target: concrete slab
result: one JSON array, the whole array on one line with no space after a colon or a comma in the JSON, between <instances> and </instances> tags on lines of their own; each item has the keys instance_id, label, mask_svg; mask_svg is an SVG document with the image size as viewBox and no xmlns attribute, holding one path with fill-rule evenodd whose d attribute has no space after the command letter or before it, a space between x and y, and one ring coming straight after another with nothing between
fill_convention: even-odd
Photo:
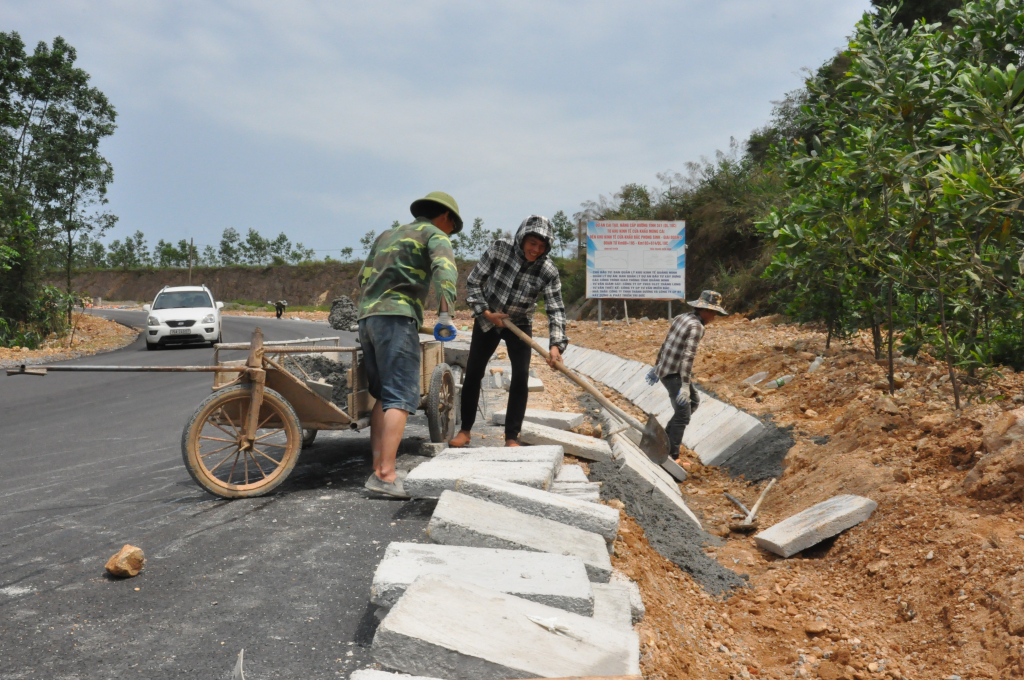
<instances>
[{"instance_id":1,"label":"concrete slab","mask_svg":"<svg viewBox=\"0 0 1024 680\"><path fill-rule=\"evenodd\" d=\"M857 495L840 495L817 504L755 535L754 539L759 547L784 557L788 557L797 553L845 530L869 518L877 506L875 501Z\"/></svg>"},{"instance_id":2,"label":"concrete slab","mask_svg":"<svg viewBox=\"0 0 1024 680\"><path fill-rule=\"evenodd\" d=\"M612 570L603 536L554 521L522 513L507 507L452 491L445 491L441 495L427 528L427 535L434 541L440 544L527 550L577 556L583 559L591 581L607 582Z\"/></svg>"},{"instance_id":3,"label":"concrete slab","mask_svg":"<svg viewBox=\"0 0 1024 680\"><path fill-rule=\"evenodd\" d=\"M381 622L374 636L372 647L375 659L384 666L412 673L437 676L454 680L503 680L507 678L591 676L639 674L639 641L635 632L520 598L438 576L424 576L417 580Z\"/></svg>"},{"instance_id":4,"label":"concrete slab","mask_svg":"<svg viewBox=\"0 0 1024 680\"><path fill-rule=\"evenodd\" d=\"M553 482L550 488L551 493L562 495L580 500L594 503L598 503L600 499L600 485L596 483L578 483L574 482L564 483L559 483Z\"/></svg>"},{"instance_id":5,"label":"concrete slab","mask_svg":"<svg viewBox=\"0 0 1024 680\"><path fill-rule=\"evenodd\" d=\"M458 481L455 491L514 509L525 514L541 517L601 535L607 542L614 541L618 533L620 514L617 509L571 497L507 482L481 477L468 477Z\"/></svg>"},{"instance_id":6,"label":"concrete slab","mask_svg":"<svg viewBox=\"0 0 1024 680\"><path fill-rule=\"evenodd\" d=\"M709 415L704 423L696 427L688 426L684 434L683 442L688 448L693 449L707 436L719 427L737 413L737 409L727 404L720 402L707 405L717 409ZM704 407L703 403L698 409L698 414ZM721 407L717 406L721 403Z\"/></svg>"},{"instance_id":7,"label":"concrete slab","mask_svg":"<svg viewBox=\"0 0 1024 680\"><path fill-rule=\"evenodd\" d=\"M690 424L688 425L687 430L695 433L707 424L710 419L720 414L726 405L722 402L709 396L701 395L700 405L696 410L692 412Z\"/></svg>"},{"instance_id":8,"label":"concrete slab","mask_svg":"<svg viewBox=\"0 0 1024 680\"><path fill-rule=\"evenodd\" d=\"M389 545L374 575L371 590L371 602L386 609L394 606L410 585L418 578L425 575L444 575L458 582L470 583L586 616L592 615L594 608L594 595L583 561L579 557L529 551L397 542Z\"/></svg>"},{"instance_id":9,"label":"concrete slab","mask_svg":"<svg viewBox=\"0 0 1024 680\"><path fill-rule=\"evenodd\" d=\"M541 489L548 489L556 472L554 464L546 462L512 462L457 460L440 460L436 458L411 471L403 483L406 492L413 498L438 498L445 490L453 490L460 478L476 475L480 475Z\"/></svg>"},{"instance_id":10,"label":"concrete slab","mask_svg":"<svg viewBox=\"0 0 1024 680\"><path fill-rule=\"evenodd\" d=\"M520 434L520 442L531 445L560 445L566 453L587 460L602 461L611 460L611 449L603 440L569 431L565 431L530 422L524 422Z\"/></svg>"},{"instance_id":11,"label":"concrete slab","mask_svg":"<svg viewBox=\"0 0 1024 680\"><path fill-rule=\"evenodd\" d=\"M744 437L752 433L757 436L764 430L764 426L755 418L741 411L737 411L702 439L694 448L703 465L717 465L724 460L734 451Z\"/></svg>"},{"instance_id":12,"label":"concrete slab","mask_svg":"<svg viewBox=\"0 0 1024 680\"><path fill-rule=\"evenodd\" d=\"M670 458L664 461L660 466L671 475L675 481L680 482L685 481L689 474L677 463Z\"/></svg>"},{"instance_id":13,"label":"concrete slab","mask_svg":"<svg viewBox=\"0 0 1024 680\"><path fill-rule=\"evenodd\" d=\"M593 584L594 603L593 618L619 628L632 629L633 624L630 603L630 594L627 587L621 584L611 582L607 584Z\"/></svg>"},{"instance_id":14,"label":"concrete slab","mask_svg":"<svg viewBox=\"0 0 1024 680\"><path fill-rule=\"evenodd\" d=\"M748 419L749 429L740 437L720 449L717 455L708 458L714 461L708 464L718 466L727 465L729 461L742 450L749 446L756 445L757 440L765 433L766 429L762 423L748 414L742 414Z\"/></svg>"},{"instance_id":15,"label":"concrete slab","mask_svg":"<svg viewBox=\"0 0 1024 680\"><path fill-rule=\"evenodd\" d=\"M538 409L527 409L524 418L524 422L533 423L560 430L569 430L582 424L585 418L585 414L577 413L569 413ZM493 414L491 418L492 423L496 425L505 425L506 409L500 409Z\"/></svg>"},{"instance_id":16,"label":"concrete slab","mask_svg":"<svg viewBox=\"0 0 1024 680\"><path fill-rule=\"evenodd\" d=\"M624 573L617 569L613 573L612 577L609 583L619 585L628 591L632 618L634 624L642 620L646 612L644 604L639 589L638 584L624 574Z\"/></svg>"},{"instance_id":17,"label":"concrete slab","mask_svg":"<svg viewBox=\"0 0 1024 680\"><path fill-rule=\"evenodd\" d=\"M589 480L580 465L570 464L565 464L552 481L555 483L589 483Z\"/></svg>"},{"instance_id":18,"label":"concrete slab","mask_svg":"<svg viewBox=\"0 0 1024 680\"><path fill-rule=\"evenodd\" d=\"M564 457L564 449L559 445L538 445L534 446L502 447L447 448L434 458L443 461L512 462L549 462L554 465L555 475L561 468Z\"/></svg>"},{"instance_id":19,"label":"concrete slab","mask_svg":"<svg viewBox=\"0 0 1024 680\"><path fill-rule=\"evenodd\" d=\"M353 672L349 677L350 680L440 680L436 678L430 678L423 676L413 676L403 673L393 673L371 669L361 669Z\"/></svg>"}]
</instances>

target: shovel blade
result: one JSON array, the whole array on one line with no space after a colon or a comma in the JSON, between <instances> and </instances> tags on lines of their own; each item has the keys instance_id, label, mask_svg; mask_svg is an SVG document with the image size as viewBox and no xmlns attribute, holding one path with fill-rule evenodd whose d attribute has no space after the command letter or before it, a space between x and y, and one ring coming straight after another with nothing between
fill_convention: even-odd
<instances>
[{"instance_id":1,"label":"shovel blade","mask_svg":"<svg viewBox=\"0 0 1024 680\"><path fill-rule=\"evenodd\" d=\"M659 465L665 462L670 456L670 445L667 434L656 418L649 414L639 447L654 462Z\"/></svg>"}]
</instances>

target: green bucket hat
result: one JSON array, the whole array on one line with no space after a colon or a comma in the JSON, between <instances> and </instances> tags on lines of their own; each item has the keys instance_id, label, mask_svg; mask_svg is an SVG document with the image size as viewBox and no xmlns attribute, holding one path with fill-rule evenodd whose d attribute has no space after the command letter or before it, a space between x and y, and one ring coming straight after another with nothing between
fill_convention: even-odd
<instances>
[{"instance_id":1,"label":"green bucket hat","mask_svg":"<svg viewBox=\"0 0 1024 680\"><path fill-rule=\"evenodd\" d=\"M691 307L709 309L717 312L722 315L727 315L726 310L721 306L722 302L722 297L720 293L710 290L706 290L701 293L698 300L687 302Z\"/></svg>"},{"instance_id":2,"label":"green bucket hat","mask_svg":"<svg viewBox=\"0 0 1024 680\"><path fill-rule=\"evenodd\" d=\"M459 233L462 229L463 223L456 201L451 195L440 191L436 191L428 194L423 198L415 200L410 207L413 217L420 217L424 215L425 204L432 203L442 206L453 214L455 218L455 227L453 234Z\"/></svg>"}]
</instances>

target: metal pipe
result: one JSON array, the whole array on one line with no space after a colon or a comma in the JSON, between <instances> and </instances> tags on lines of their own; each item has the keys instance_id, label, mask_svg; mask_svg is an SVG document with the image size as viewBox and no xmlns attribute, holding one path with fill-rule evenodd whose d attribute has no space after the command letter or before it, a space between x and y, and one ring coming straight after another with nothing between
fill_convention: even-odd
<instances>
[{"instance_id":1,"label":"metal pipe","mask_svg":"<svg viewBox=\"0 0 1024 680\"><path fill-rule=\"evenodd\" d=\"M340 343L340 338L331 336L333 337L308 338L278 341L271 341L263 342L264 346L281 346L296 345L304 343L310 343L334 341L336 348ZM237 349L246 350L250 348L250 343L220 343L213 346L216 348L223 349Z\"/></svg>"},{"instance_id":2,"label":"metal pipe","mask_svg":"<svg viewBox=\"0 0 1024 680\"><path fill-rule=\"evenodd\" d=\"M268 347L264 344L264 354L271 354L298 353L321 353L327 350L331 352L341 352L358 351L362 348L348 347L341 347L333 348L322 346L308 346L302 347L296 346L286 347L278 346ZM217 346L218 349L227 350L236 350L247 351L251 349L249 345L237 344L239 345L221 345Z\"/></svg>"},{"instance_id":3,"label":"metal pipe","mask_svg":"<svg viewBox=\"0 0 1024 680\"><path fill-rule=\"evenodd\" d=\"M370 425L370 417L364 417L350 423L350 428L353 430L360 430L365 428Z\"/></svg>"},{"instance_id":4,"label":"metal pipe","mask_svg":"<svg viewBox=\"0 0 1024 680\"><path fill-rule=\"evenodd\" d=\"M232 372L236 373L244 371L246 367L196 366L113 366L91 365L61 366L37 365L20 365L18 369L8 369L8 375L41 370L51 372Z\"/></svg>"}]
</instances>

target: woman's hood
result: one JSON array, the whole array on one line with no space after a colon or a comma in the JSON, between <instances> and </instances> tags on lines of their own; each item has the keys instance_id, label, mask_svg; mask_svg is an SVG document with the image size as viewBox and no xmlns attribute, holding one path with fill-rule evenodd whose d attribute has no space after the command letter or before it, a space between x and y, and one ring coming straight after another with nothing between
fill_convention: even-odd
<instances>
[{"instance_id":1,"label":"woman's hood","mask_svg":"<svg viewBox=\"0 0 1024 680\"><path fill-rule=\"evenodd\" d=\"M537 215L531 215L522 222L517 232L515 239L515 243L520 253L522 253L523 247L523 242L527 235L534 235L539 237L545 241L546 245L545 256L550 252L554 241L554 229L552 224L548 218Z\"/></svg>"}]
</instances>

